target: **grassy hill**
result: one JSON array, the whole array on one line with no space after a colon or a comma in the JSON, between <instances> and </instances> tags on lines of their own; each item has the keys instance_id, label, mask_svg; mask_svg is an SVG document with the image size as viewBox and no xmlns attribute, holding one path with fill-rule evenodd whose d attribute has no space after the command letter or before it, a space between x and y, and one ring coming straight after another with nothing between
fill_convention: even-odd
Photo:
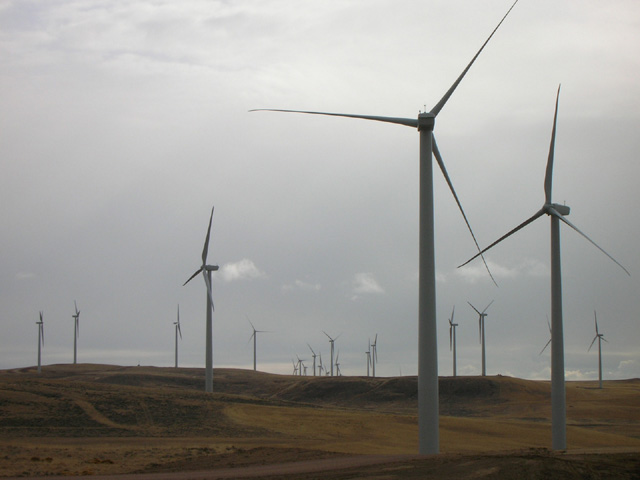
<instances>
[{"instance_id":1,"label":"grassy hill","mask_svg":"<svg viewBox=\"0 0 640 480\"><path fill-rule=\"evenodd\" d=\"M298 377L232 369L214 370L214 394L204 393L204 369L137 367L83 364L45 366L40 376L31 368L0 371L0 447L8 453L0 458L0 471L9 474L88 473L112 473L156 468L200 458L213 462L232 454L238 462L239 452L269 451L272 458L280 458L287 451L292 459L345 454L411 454L417 452L417 377L374 378L366 377ZM441 451L455 454L545 448L550 446L550 383L498 376L494 377L442 377L439 386ZM568 444L573 451L640 451L640 379L605 382L605 389L598 390L596 382L567 382Z\"/></svg>"}]
</instances>

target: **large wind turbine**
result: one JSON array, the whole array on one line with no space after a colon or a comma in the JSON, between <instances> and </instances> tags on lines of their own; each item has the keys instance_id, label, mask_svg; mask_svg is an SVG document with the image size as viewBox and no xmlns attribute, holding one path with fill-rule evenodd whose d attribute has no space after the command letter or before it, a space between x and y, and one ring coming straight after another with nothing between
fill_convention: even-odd
<instances>
[{"instance_id":1,"label":"large wind turbine","mask_svg":"<svg viewBox=\"0 0 640 480\"><path fill-rule=\"evenodd\" d=\"M377 338L378 334L376 333L374 341L371 345L371 355L372 371L372 375L375 379L376 373L375 368L377 361Z\"/></svg>"},{"instance_id":2,"label":"large wind turbine","mask_svg":"<svg viewBox=\"0 0 640 480\"><path fill-rule=\"evenodd\" d=\"M565 218L570 212L570 208L565 205L553 204L551 198L555 139L560 88L558 87L553 124L544 184L545 201L541 209L537 211L534 215L481 251L482 254L503 240L526 226L545 214L549 216L551 221L551 353L552 357L551 374L552 422L552 448L556 450L566 450L566 398L564 368L564 353L562 307L562 285L560 250L560 222L564 223L577 232L619 266L629 275L628 271L617 261L574 225ZM468 263L479 256L478 254L460 266Z\"/></svg>"},{"instance_id":3,"label":"large wind turbine","mask_svg":"<svg viewBox=\"0 0 640 480\"><path fill-rule=\"evenodd\" d=\"M206 261L208 252L211 229L214 208L212 207L208 228L202 253L202 266L182 285L184 286L200 273L202 273L207 289L206 314L206 349L205 372L205 392L213 392L213 350L212 313L214 308L211 285L211 272L219 270L219 266L208 265Z\"/></svg>"},{"instance_id":4,"label":"large wind turbine","mask_svg":"<svg viewBox=\"0 0 640 480\"><path fill-rule=\"evenodd\" d=\"M78 310L76 301L74 299L75 313L72 317L74 320L74 359L73 363L76 364L77 362L77 339L79 336L79 319L80 311Z\"/></svg>"},{"instance_id":5,"label":"large wind turbine","mask_svg":"<svg viewBox=\"0 0 640 480\"><path fill-rule=\"evenodd\" d=\"M456 346L456 328L458 325L457 323L453 323L454 318L455 306L453 306L452 314L449 320L450 330L449 328L450 340L450 348L453 352L453 377L457 376L457 369Z\"/></svg>"},{"instance_id":6,"label":"large wind turbine","mask_svg":"<svg viewBox=\"0 0 640 480\"><path fill-rule=\"evenodd\" d=\"M179 305L178 303L177 312L177 320L178 321L174 322L175 328L175 368L178 368L178 337L179 335L181 340L182 339L181 332L180 320L179 309Z\"/></svg>"},{"instance_id":7,"label":"large wind turbine","mask_svg":"<svg viewBox=\"0 0 640 480\"><path fill-rule=\"evenodd\" d=\"M598 342L598 357L599 365L598 363L599 381L599 387L601 390L603 386L602 383L602 371L601 348L601 340L607 341L599 331L598 328L596 311L594 309L595 329L596 333L590 346L588 350L589 352L597 338Z\"/></svg>"},{"instance_id":8,"label":"large wind turbine","mask_svg":"<svg viewBox=\"0 0 640 480\"><path fill-rule=\"evenodd\" d=\"M481 344L482 358L482 376L486 376L486 357L485 334L485 319L487 315L486 311L493 302L493 299L481 313L475 306L468 302L471 307L478 313L479 317L479 339Z\"/></svg>"},{"instance_id":9,"label":"large wind turbine","mask_svg":"<svg viewBox=\"0 0 640 480\"><path fill-rule=\"evenodd\" d=\"M417 128L420 136L420 152L419 156L420 172L419 229L419 259L418 354L419 358L418 375L418 392L419 450L420 454L431 454L439 452L439 420L437 345L436 298L434 233L433 181L432 154L434 155L472 236L476 247L480 249L447 172L433 135L435 119L484 48L518 1L516 0L463 71L445 94L430 111L420 113L417 119L366 115L278 109L259 109L255 110L299 113L343 117L377 121Z\"/></svg>"},{"instance_id":10,"label":"large wind turbine","mask_svg":"<svg viewBox=\"0 0 640 480\"><path fill-rule=\"evenodd\" d=\"M340 334L335 338L330 337L327 333L323 331L324 334L329 338L330 344L331 367L330 372L331 376L334 376L334 343L341 334Z\"/></svg>"},{"instance_id":11,"label":"large wind turbine","mask_svg":"<svg viewBox=\"0 0 640 480\"><path fill-rule=\"evenodd\" d=\"M41 348L44 344L43 318L43 312L40 310L39 315L40 320L36 323L38 326L38 353L37 360L38 358L37 373L40 374L41 372Z\"/></svg>"}]
</instances>

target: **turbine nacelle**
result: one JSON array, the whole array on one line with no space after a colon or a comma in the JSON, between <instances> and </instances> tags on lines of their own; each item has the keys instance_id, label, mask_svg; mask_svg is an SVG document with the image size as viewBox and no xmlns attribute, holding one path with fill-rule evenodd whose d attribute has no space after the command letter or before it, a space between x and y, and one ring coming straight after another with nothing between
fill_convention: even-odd
<instances>
[{"instance_id":1,"label":"turbine nacelle","mask_svg":"<svg viewBox=\"0 0 640 480\"><path fill-rule=\"evenodd\" d=\"M429 111L425 113L420 113L418 117L418 123L417 127L419 131L433 131L435 124L435 115Z\"/></svg>"},{"instance_id":2,"label":"turbine nacelle","mask_svg":"<svg viewBox=\"0 0 640 480\"><path fill-rule=\"evenodd\" d=\"M219 266L215 265L204 265L203 268L204 270L209 271L217 271L219 270Z\"/></svg>"},{"instance_id":3,"label":"turbine nacelle","mask_svg":"<svg viewBox=\"0 0 640 480\"><path fill-rule=\"evenodd\" d=\"M544 209L545 213L550 214L554 214L549 210L551 209L563 216L566 216L570 214L570 207L566 205L554 204L545 204Z\"/></svg>"}]
</instances>

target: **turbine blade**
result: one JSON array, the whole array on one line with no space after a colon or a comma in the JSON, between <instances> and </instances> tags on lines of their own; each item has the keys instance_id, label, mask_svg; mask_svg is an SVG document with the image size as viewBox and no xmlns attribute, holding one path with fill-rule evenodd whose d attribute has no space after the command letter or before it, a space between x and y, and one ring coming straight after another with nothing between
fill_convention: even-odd
<instances>
[{"instance_id":1,"label":"turbine blade","mask_svg":"<svg viewBox=\"0 0 640 480\"><path fill-rule=\"evenodd\" d=\"M395 117L376 116L353 114L332 113L324 112L308 111L281 109L253 109L248 112L265 111L276 112L309 114L316 115L333 116L351 118L370 120L396 124L417 128L418 126L418 120L414 119Z\"/></svg>"},{"instance_id":2,"label":"turbine blade","mask_svg":"<svg viewBox=\"0 0 640 480\"><path fill-rule=\"evenodd\" d=\"M609 343L603 336L599 337L604 341L608 343Z\"/></svg>"},{"instance_id":3,"label":"turbine blade","mask_svg":"<svg viewBox=\"0 0 640 480\"><path fill-rule=\"evenodd\" d=\"M452 323L454 319L455 308L455 305L454 305L452 310L451 321Z\"/></svg>"},{"instance_id":4,"label":"turbine blade","mask_svg":"<svg viewBox=\"0 0 640 480\"><path fill-rule=\"evenodd\" d=\"M590 350L598 337L598 335L596 335L593 339L588 350L589 352Z\"/></svg>"},{"instance_id":5,"label":"turbine blade","mask_svg":"<svg viewBox=\"0 0 640 480\"><path fill-rule=\"evenodd\" d=\"M539 355L541 355L547 347L551 342L551 339L549 339L549 341L545 344L544 348L540 351Z\"/></svg>"},{"instance_id":6,"label":"turbine blade","mask_svg":"<svg viewBox=\"0 0 640 480\"><path fill-rule=\"evenodd\" d=\"M213 312L214 310L214 305L212 291L210 282L206 271L203 271L203 275L207 289L207 291L211 305L211 308Z\"/></svg>"},{"instance_id":7,"label":"turbine blade","mask_svg":"<svg viewBox=\"0 0 640 480\"><path fill-rule=\"evenodd\" d=\"M494 301L495 300L492 300L483 311L482 313L484 314L490 306Z\"/></svg>"},{"instance_id":8,"label":"turbine blade","mask_svg":"<svg viewBox=\"0 0 640 480\"><path fill-rule=\"evenodd\" d=\"M492 32L478 51L464 70L438 103L429 111L435 116L437 116L464 77L484 48L516 4L518 0L516 0Z\"/></svg>"},{"instance_id":9,"label":"turbine blade","mask_svg":"<svg viewBox=\"0 0 640 480\"><path fill-rule=\"evenodd\" d=\"M479 314L477 315L481 315L481 312L479 311L468 301L467 303Z\"/></svg>"},{"instance_id":10,"label":"turbine blade","mask_svg":"<svg viewBox=\"0 0 640 480\"><path fill-rule=\"evenodd\" d=\"M518 231L534 221L545 213L545 209L542 209L537 212L531 217L524 222L507 233L477 254L462 264L457 267L459 268L469 263L473 260L493 247L505 239Z\"/></svg>"},{"instance_id":11,"label":"turbine blade","mask_svg":"<svg viewBox=\"0 0 640 480\"><path fill-rule=\"evenodd\" d=\"M549 152L548 160L546 168L545 180L544 184L545 196L545 203L550 205L552 196L552 181L553 171L554 153L555 145L556 129L558 109L559 96L560 90L560 85L559 85L557 93L554 118L551 138Z\"/></svg>"},{"instance_id":12,"label":"turbine blade","mask_svg":"<svg viewBox=\"0 0 640 480\"><path fill-rule=\"evenodd\" d=\"M581 235L593 245L597 248L622 269L630 276L630 272L615 259L602 248L598 245L590 238L584 233L553 208L548 206L548 211L573 229Z\"/></svg>"},{"instance_id":13,"label":"turbine blade","mask_svg":"<svg viewBox=\"0 0 640 480\"><path fill-rule=\"evenodd\" d=\"M436 143L435 137L432 133L432 148L434 155L453 196L457 204L466 224L484 264L487 271L494 284L498 286L486 262L476 238L464 211L451 181L443 161Z\"/></svg>"},{"instance_id":14,"label":"turbine blade","mask_svg":"<svg viewBox=\"0 0 640 480\"><path fill-rule=\"evenodd\" d=\"M186 282L184 282L183 286L184 286L188 283L200 273L203 271L203 268L201 267L191 276L189 278Z\"/></svg>"},{"instance_id":15,"label":"turbine blade","mask_svg":"<svg viewBox=\"0 0 640 480\"><path fill-rule=\"evenodd\" d=\"M212 207L209 223L206 237L202 254L202 262L203 266L206 265L206 261L208 252L210 236L211 231L212 219L214 211L214 207Z\"/></svg>"},{"instance_id":16,"label":"turbine blade","mask_svg":"<svg viewBox=\"0 0 640 480\"><path fill-rule=\"evenodd\" d=\"M449 333L450 341L450 350L452 350L452 331L453 327L451 321L449 321L450 325Z\"/></svg>"},{"instance_id":17,"label":"turbine blade","mask_svg":"<svg viewBox=\"0 0 640 480\"><path fill-rule=\"evenodd\" d=\"M79 339L79 319L76 318L76 323L75 321L76 329L76 333Z\"/></svg>"},{"instance_id":18,"label":"turbine blade","mask_svg":"<svg viewBox=\"0 0 640 480\"><path fill-rule=\"evenodd\" d=\"M180 338L181 340L182 338L181 331L181 327L179 321L177 324L177 328Z\"/></svg>"},{"instance_id":19,"label":"turbine blade","mask_svg":"<svg viewBox=\"0 0 640 480\"><path fill-rule=\"evenodd\" d=\"M76 301L74 299L74 303L76 315L79 315L80 312L78 310Z\"/></svg>"},{"instance_id":20,"label":"turbine blade","mask_svg":"<svg viewBox=\"0 0 640 480\"><path fill-rule=\"evenodd\" d=\"M313 356L317 355L315 353L309 344L307 343L308 346L311 351Z\"/></svg>"}]
</instances>

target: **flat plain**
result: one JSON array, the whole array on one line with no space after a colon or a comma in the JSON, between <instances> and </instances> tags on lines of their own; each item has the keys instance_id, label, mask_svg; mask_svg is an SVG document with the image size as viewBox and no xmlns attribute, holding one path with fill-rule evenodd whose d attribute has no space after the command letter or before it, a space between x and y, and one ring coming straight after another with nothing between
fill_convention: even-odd
<instances>
[{"instance_id":1,"label":"flat plain","mask_svg":"<svg viewBox=\"0 0 640 480\"><path fill-rule=\"evenodd\" d=\"M213 394L204 393L204 369L79 364L46 366L40 376L33 367L0 371L0 477L81 476L139 474L139 478L357 478L383 479L410 478L640 478L640 380L604 381L604 389L597 389L597 382L567 382L568 451L551 452L550 383L500 376L439 378L441 455L417 457L417 377L323 377L278 375L237 369L215 369Z\"/></svg>"}]
</instances>

